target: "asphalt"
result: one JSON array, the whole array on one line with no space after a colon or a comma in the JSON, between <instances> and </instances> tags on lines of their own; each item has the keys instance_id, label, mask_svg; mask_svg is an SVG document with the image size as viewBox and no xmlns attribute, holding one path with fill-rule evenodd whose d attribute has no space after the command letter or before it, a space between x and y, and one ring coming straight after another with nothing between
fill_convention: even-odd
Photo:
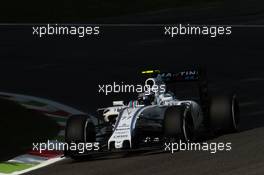
<instances>
[{"instance_id":1,"label":"asphalt","mask_svg":"<svg viewBox=\"0 0 264 175\"><path fill-rule=\"evenodd\" d=\"M117 174L129 175L134 174L152 174L156 175L173 174L229 175L238 174L252 175L264 173L264 135L264 115L263 104L264 72L263 49L264 29L260 26L241 26L233 27L233 35L215 38L205 37L179 37L172 39L163 36L163 28L159 26L132 27L102 26L102 37L81 39L75 38L37 38L32 36L31 26L10 27L4 26L0 27L1 47L0 55L1 61L0 69L1 91L15 92L43 97L64 103L93 114L97 108L111 105L112 100L129 98L130 94L113 94L106 96L98 92L98 84L104 84L116 81L130 82L134 83L139 81L140 77L139 71L146 68L157 68L164 70L176 71L187 66L198 65L204 65L208 69L211 92L220 93L235 90L239 95L241 111L241 124L239 133L226 135L209 140L211 142L232 142L232 150L220 152L213 154L205 151L197 152L178 152L172 155L168 153L138 154L127 155L111 158L107 158L77 162L67 159L61 162L34 171L26 174L46 175L59 174L67 175L74 174ZM254 21L262 21L261 15L257 15L261 17L254 16Z\"/></svg>"},{"instance_id":2,"label":"asphalt","mask_svg":"<svg viewBox=\"0 0 264 175\"><path fill-rule=\"evenodd\" d=\"M165 9L134 14L130 14L118 17L98 18L91 21L94 23L120 23L118 24L128 23L135 24L133 23L150 24L169 24L182 23L189 24L187 23L196 24L217 24L215 25L224 24L243 24L241 25L250 24L264 24L263 15L263 2L259 0L231 0L233 1L225 0L218 1L209 1L199 2L183 6L181 6Z\"/></svg>"}]
</instances>

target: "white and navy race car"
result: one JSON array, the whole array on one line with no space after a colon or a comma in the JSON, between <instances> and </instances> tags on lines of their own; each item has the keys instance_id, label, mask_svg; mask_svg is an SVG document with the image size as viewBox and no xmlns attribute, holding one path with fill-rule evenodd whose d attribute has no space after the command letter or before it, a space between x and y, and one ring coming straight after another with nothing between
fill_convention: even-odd
<instances>
[{"instance_id":1,"label":"white and navy race car","mask_svg":"<svg viewBox=\"0 0 264 175\"><path fill-rule=\"evenodd\" d=\"M96 142L100 143L100 147L99 151L106 151L138 149L144 147L150 147L154 145L163 145L164 142L171 140L179 140L187 142L195 142L199 136L201 132L219 134L235 132L238 130L239 116L239 107L236 94L225 95L209 96L205 71L197 70L186 71L175 73L162 73L157 70L151 70L141 72L150 76L145 80L145 85L148 86L148 91L140 94L136 100L132 100L126 104L122 101L114 101L112 107L104 108L98 110L102 112L102 116L98 123L94 123L89 116L73 116L68 119L66 127L65 138L66 143L79 143ZM166 89L167 85L172 82L194 82L198 85L199 95L199 99L180 100L171 92ZM64 155L74 158L83 154L74 151L66 150Z\"/></svg>"}]
</instances>

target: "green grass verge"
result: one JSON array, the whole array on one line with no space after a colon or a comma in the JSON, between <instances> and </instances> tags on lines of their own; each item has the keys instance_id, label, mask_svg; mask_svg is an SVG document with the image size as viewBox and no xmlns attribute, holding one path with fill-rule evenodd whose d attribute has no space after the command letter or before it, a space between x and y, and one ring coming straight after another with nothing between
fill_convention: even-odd
<instances>
[{"instance_id":1,"label":"green grass verge","mask_svg":"<svg viewBox=\"0 0 264 175\"><path fill-rule=\"evenodd\" d=\"M28 164L20 163L12 163L6 162L8 163L0 163L0 171L1 173L5 173L7 174L12 173L16 171L19 171L30 168L36 165L32 164Z\"/></svg>"}]
</instances>

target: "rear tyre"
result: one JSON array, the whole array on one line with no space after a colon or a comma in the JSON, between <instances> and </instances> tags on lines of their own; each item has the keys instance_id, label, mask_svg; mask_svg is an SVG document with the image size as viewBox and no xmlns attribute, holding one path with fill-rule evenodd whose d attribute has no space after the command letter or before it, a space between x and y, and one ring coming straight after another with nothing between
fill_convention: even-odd
<instances>
[{"instance_id":1,"label":"rear tyre","mask_svg":"<svg viewBox=\"0 0 264 175\"><path fill-rule=\"evenodd\" d=\"M177 141L181 140L186 142L193 141L194 135L194 127L192 117L190 111L189 112L185 106L174 106L167 108L167 109L165 113L164 124L164 130L165 138L169 139L170 140L177 140Z\"/></svg>"},{"instance_id":2,"label":"rear tyre","mask_svg":"<svg viewBox=\"0 0 264 175\"><path fill-rule=\"evenodd\" d=\"M209 110L209 119L210 125L213 131L218 134L229 133L236 132L238 131L239 117L239 105L236 94L232 94L230 95L225 95L212 97L211 100Z\"/></svg>"},{"instance_id":3,"label":"rear tyre","mask_svg":"<svg viewBox=\"0 0 264 175\"><path fill-rule=\"evenodd\" d=\"M95 142L95 127L92 121L88 116L82 115L73 115L75 116L71 116L67 121L65 132L65 140L68 145L70 145L73 143L78 144L80 143ZM80 155L81 154L77 151L79 150L73 151L68 149L64 151L65 156L68 156L74 159L77 159Z\"/></svg>"}]
</instances>

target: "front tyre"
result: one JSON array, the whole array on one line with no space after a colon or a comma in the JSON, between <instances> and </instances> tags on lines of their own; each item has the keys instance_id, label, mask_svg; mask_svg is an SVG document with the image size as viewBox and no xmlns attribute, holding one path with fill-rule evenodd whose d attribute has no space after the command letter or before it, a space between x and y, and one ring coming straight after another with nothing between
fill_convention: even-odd
<instances>
[{"instance_id":1,"label":"front tyre","mask_svg":"<svg viewBox=\"0 0 264 175\"><path fill-rule=\"evenodd\" d=\"M232 94L230 95L225 95L212 97L211 100L209 110L209 117L210 125L212 129L215 133L230 133L238 131L239 117L239 105L238 100L236 94Z\"/></svg>"},{"instance_id":2,"label":"front tyre","mask_svg":"<svg viewBox=\"0 0 264 175\"><path fill-rule=\"evenodd\" d=\"M194 127L192 118L191 113L185 106L171 106L173 107L168 107L165 113L164 124L164 130L165 138L167 138L171 140L181 140L185 142L193 141L194 135Z\"/></svg>"},{"instance_id":3,"label":"front tyre","mask_svg":"<svg viewBox=\"0 0 264 175\"><path fill-rule=\"evenodd\" d=\"M95 127L92 121L88 116L82 115L72 115L67 121L65 132L65 142L69 145L73 144L71 143L77 144L91 142L95 142ZM65 156L68 156L74 158L74 159L79 156L79 154L78 150L71 150L69 149L64 151Z\"/></svg>"}]
</instances>

